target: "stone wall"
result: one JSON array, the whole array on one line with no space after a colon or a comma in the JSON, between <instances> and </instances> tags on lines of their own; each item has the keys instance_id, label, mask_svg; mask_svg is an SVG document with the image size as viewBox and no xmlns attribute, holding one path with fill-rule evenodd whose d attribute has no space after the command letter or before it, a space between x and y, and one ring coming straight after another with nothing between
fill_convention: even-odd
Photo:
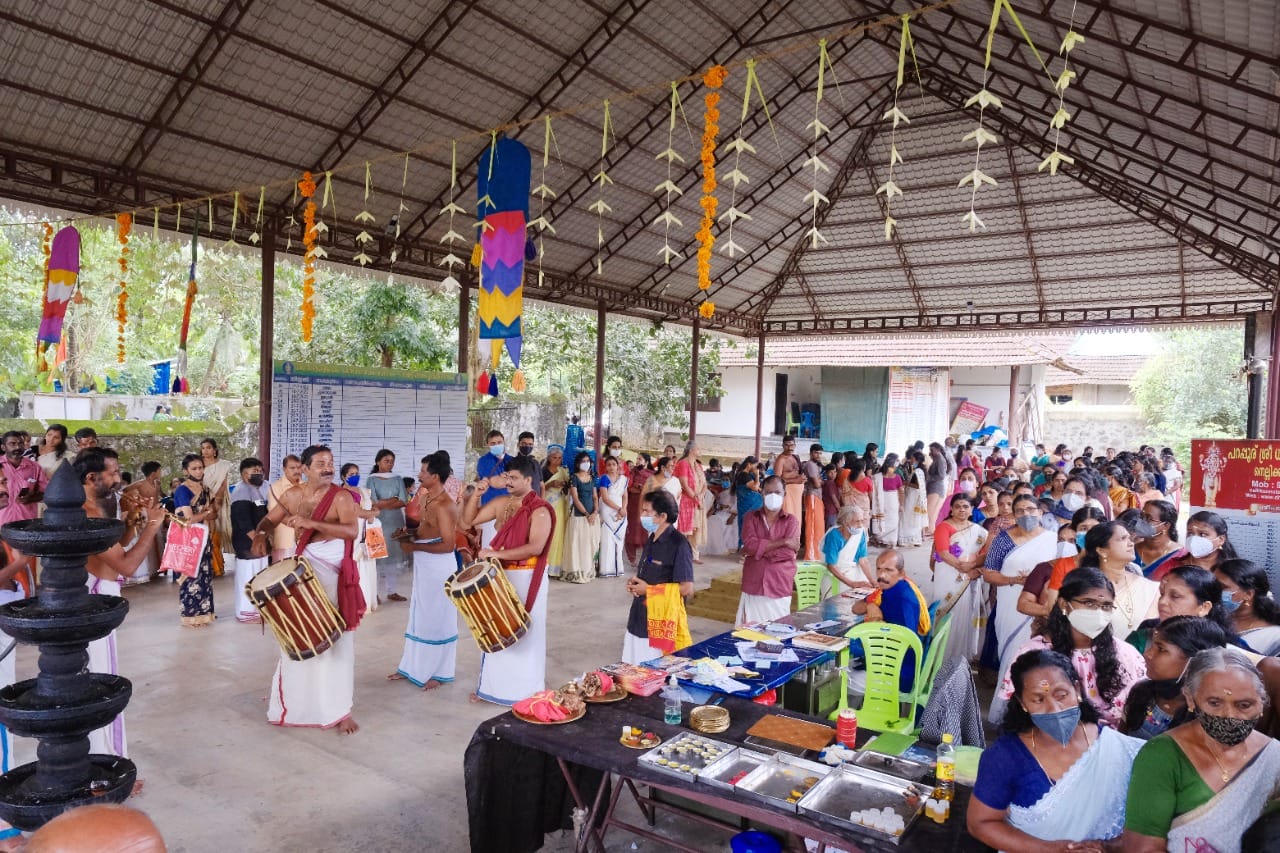
<instances>
[{"instance_id":1,"label":"stone wall","mask_svg":"<svg viewBox=\"0 0 1280 853\"><path fill-rule=\"evenodd\" d=\"M1084 406L1076 403L1062 405L1046 405L1043 442L1050 447L1059 443L1066 443L1077 454L1086 446L1092 446L1099 454L1107 447L1135 449L1143 444L1160 444L1160 437L1152 435L1137 406Z\"/></svg>"}]
</instances>

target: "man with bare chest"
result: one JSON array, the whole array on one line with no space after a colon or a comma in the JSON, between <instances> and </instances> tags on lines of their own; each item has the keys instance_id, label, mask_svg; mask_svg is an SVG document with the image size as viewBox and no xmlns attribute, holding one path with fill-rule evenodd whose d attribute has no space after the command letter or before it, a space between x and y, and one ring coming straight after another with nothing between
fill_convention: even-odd
<instances>
[{"instance_id":1,"label":"man with bare chest","mask_svg":"<svg viewBox=\"0 0 1280 853\"><path fill-rule=\"evenodd\" d=\"M458 632L458 611L445 591L445 582L458 568L456 552L457 507L443 487L451 474L451 461L447 451L438 451L423 458L419 475L421 508L419 526L401 546L413 559L413 581L403 654L396 672L387 677L392 680L406 680L424 690L434 689L454 680Z\"/></svg>"},{"instance_id":2,"label":"man with bare chest","mask_svg":"<svg viewBox=\"0 0 1280 853\"><path fill-rule=\"evenodd\" d=\"M774 461L774 475L781 479L784 487L784 500L783 511L798 519L802 517L804 487L806 479L801 468L801 461L795 452L796 440L794 435L788 435L783 438L783 452Z\"/></svg>"},{"instance_id":3,"label":"man with bare chest","mask_svg":"<svg viewBox=\"0 0 1280 853\"><path fill-rule=\"evenodd\" d=\"M335 485L335 466L330 448L316 444L303 451L300 461L306 480L280 495L278 502L256 528L253 535L253 553L258 557L267 555L268 536L277 525L284 524L298 531L300 556L306 559L331 602L342 611L342 600L339 596L340 575L356 572L351 550L358 531L357 503L351 492ZM361 606L354 612L342 612L348 628L329 649L307 660L293 661L282 650L269 695L268 721L276 725L333 728L346 735L359 730L352 714L354 683L354 630L364 612Z\"/></svg>"}]
</instances>

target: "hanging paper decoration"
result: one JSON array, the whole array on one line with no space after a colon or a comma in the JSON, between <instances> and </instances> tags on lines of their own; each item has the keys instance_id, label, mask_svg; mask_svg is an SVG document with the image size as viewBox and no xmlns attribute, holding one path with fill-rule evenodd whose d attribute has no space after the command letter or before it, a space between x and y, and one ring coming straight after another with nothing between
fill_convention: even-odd
<instances>
[{"instance_id":1,"label":"hanging paper decoration","mask_svg":"<svg viewBox=\"0 0 1280 853\"><path fill-rule=\"evenodd\" d=\"M230 236L226 245L231 246L237 245L236 239L236 232L238 227L238 223L240 204L240 191L233 192L233 206Z\"/></svg>"},{"instance_id":2,"label":"hanging paper decoration","mask_svg":"<svg viewBox=\"0 0 1280 853\"><path fill-rule=\"evenodd\" d=\"M457 143L455 139L452 143L451 166L451 182L449 190L449 201L440 211L438 215L448 215L448 228L440 242L447 247L447 253L439 265L448 271L443 283L461 286L451 271L454 266L464 266L463 260L453 253L455 244L466 242L466 238L455 230L454 215L465 215L466 211L456 202L457 180Z\"/></svg>"},{"instance_id":3,"label":"hanging paper decoration","mask_svg":"<svg viewBox=\"0 0 1280 853\"><path fill-rule=\"evenodd\" d=\"M662 256L664 265L670 266L672 258L682 258L682 254L670 246L670 230L673 225L679 228L683 227L682 221L671 212L671 204L674 197L684 193L672 180L675 161L685 164L684 158L674 150L674 131L678 111L683 118L683 109L678 93L678 84L672 81L671 87L670 112L668 126L668 145L665 150L654 156L658 160L667 160L667 176L665 181L655 187L654 191L665 194L663 212L655 219L653 224L662 223L664 228L664 246L657 252Z\"/></svg>"},{"instance_id":4,"label":"hanging paper decoration","mask_svg":"<svg viewBox=\"0 0 1280 853\"><path fill-rule=\"evenodd\" d=\"M189 389L187 377L187 353L190 322L195 298L198 292L196 272L198 253L198 218L193 227L191 250L191 259L180 332L178 375L174 382L174 390L179 393L187 393Z\"/></svg>"},{"instance_id":5,"label":"hanging paper decoration","mask_svg":"<svg viewBox=\"0 0 1280 853\"><path fill-rule=\"evenodd\" d=\"M365 161L365 181L362 211L354 217L354 221L363 228L354 239L360 249L353 259L363 267L372 262L372 258L366 253L367 244L373 242L373 238L363 226L373 224L377 218L368 210L371 193L371 162Z\"/></svg>"},{"instance_id":6,"label":"hanging paper decoration","mask_svg":"<svg viewBox=\"0 0 1280 853\"><path fill-rule=\"evenodd\" d=\"M526 253L533 253L532 242L526 238L531 176L531 156L527 147L515 140L493 134L487 158L482 156L477 183L478 245L480 257L478 310L479 323L478 350L489 362L485 392L496 397L498 389L496 370L503 342L521 380L523 273Z\"/></svg>"},{"instance_id":7,"label":"hanging paper decoration","mask_svg":"<svg viewBox=\"0 0 1280 853\"><path fill-rule=\"evenodd\" d=\"M754 154L757 150L744 139L745 120L748 115L752 92L758 93L760 102L772 131L773 127L767 104L756 73L756 62L753 58L746 63L747 74L737 137L725 147L726 153L734 153L734 167L725 177L732 183L730 206L726 213L719 217L720 221L728 220L726 240L721 250L733 258L743 249L733 240L733 224L739 219L751 220L751 216L736 209L736 193L741 183L749 183L749 177L740 170L741 158L744 151Z\"/></svg>"},{"instance_id":8,"label":"hanging paper decoration","mask_svg":"<svg viewBox=\"0 0 1280 853\"><path fill-rule=\"evenodd\" d=\"M317 187L311 173L306 171L297 185L298 191L305 200L304 213L304 283L301 310L301 326L303 343L311 342L315 312L314 303L315 259L323 250L315 244L318 233L316 226L316 206L313 199Z\"/></svg>"},{"instance_id":9,"label":"hanging paper decoration","mask_svg":"<svg viewBox=\"0 0 1280 853\"><path fill-rule=\"evenodd\" d=\"M902 23L893 106L882 116L882 120L891 121L889 170L887 180L877 188L876 195L884 194L884 240L891 240L897 224L891 213L891 206L894 197L904 195L895 179L895 167L903 162L897 143L897 130L900 124L909 124L909 119L899 106L901 91L904 83L906 58L909 51L916 71L917 82L919 82L919 71L909 25L909 15L901 15Z\"/></svg>"},{"instance_id":10,"label":"hanging paper decoration","mask_svg":"<svg viewBox=\"0 0 1280 853\"><path fill-rule=\"evenodd\" d=\"M128 317L127 308L127 288L128 260L129 249L128 244L133 222L132 215L128 213L117 214L117 239L121 246L119 260L120 274L116 313L118 331L117 362L123 364L126 359L125 332Z\"/></svg>"},{"instance_id":11,"label":"hanging paper decoration","mask_svg":"<svg viewBox=\"0 0 1280 853\"><path fill-rule=\"evenodd\" d=\"M814 119L806 125L813 135L813 146L809 157L803 162L803 167L811 170L813 183L811 191L803 198L811 206L811 226L804 236L810 240L810 248L818 248L820 243L824 244L828 241L818 228L817 218L819 205L829 205L829 199L818 188L819 171L829 173L830 169L819 156L818 143L822 137L829 134L830 128L821 121L821 105L824 97L825 75L829 70L835 80L834 68L829 57L826 38L818 41L819 49L818 77L816 89Z\"/></svg>"},{"instance_id":12,"label":"hanging paper decoration","mask_svg":"<svg viewBox=\"0 0 1280 853\"><path fill-rule=\"evenodd\" d=\"M1037 172L1048 168L1051 176L1055 176L1061 163L1074 164L1074 159L1060 150L1060 134L1066 123L1070 121L1072 115L1065 109L1065 94L1068 87L1076 78L1076 73L1070 68L1070 52L1079 44L1084 43L1085 38L1074 30L1074 20L1076 8L1073 4L1067 32L1060 46L1059 53L1063 58L1063 69L1054 81L1054 87L1058 95L1058 107L1048 126L1053 132L1053 150L1047 158L1039 164Z\"/></svg>"},{"instance_id":13,"label":"hanging paper decoration","mask_svg":"<svg viewBox=\"0 0 1280 853\"><path fill-rule=\"evenodd\" d=\"M48 242L48 235L52 230L52 226L45 224L45 240L48 246L45 277L46 282L42 308L42 317L37 336L37 349L41 356L37 363L37 372L48 372L51 366L47 354L48 347L57 347L62 341L63 321L70 302L75 294L80 266L80 235L76 228L69 226L61 229Z\"/></svg>"},{"instance_id":14,"label":"hanging paper decoration","mask_svg":"<svg viewBox=\"0 0 1280 853\"><path fill-rule=\"evenodd\" d=\"M708 90L704 97L704 123L701 144L700 159L703 177L700 204L702 214L697 237L699 244L697 253L698 287L705 293L711 285L710 268L715 237L712 233L712 226L716 220L717 200L715 194L717 186L715 170L715 154L719 129L719 91L727 78L728 71L724 66L714 65L704 74L703 81Z\"/></svg>"},{"instance_id":15,"label":"hanging paper decoration","mask_svg":"<svg viewBox=\"0 0 1280 853\"><path fill-rule=\"evenodd\" d=\"M261 241L261 236L265 195L265 186L261 186L255 220L254 229L249 238L249 241L256 246Z\"/></svg>"},{"instance_id":16,"label":"hanging paper decoration","mask_svg":"<svg viewBox=\"0 0 1280 853\"><path fill-rule=\"evenodd\" d=\"M551 116L547 114L544 118L544 143L539 185L533 189L533 193L539 196L540 200L539 216L528 224L530 228L536 228L538 233L536 252L538 267L537 279L539 287L543 286L545 279L542 267L545 254L544 233L548 231L554 236L556 232L546 217L548 197L555 199L556 193L546 184L547 170L551 148L555 146L558 161L560 158L558 145L551 123ZM519 393L525 390L524 376L518 371L513 383L513 390Z\"/></svg>"},{"instance_id":17,"label":"hanging paper decoration","mask_svg":"<svg viewBox=\"0 0 1280 853\"><path fill-rule=\"evenodd\" d=\"M45 222L41 224L41 245L43 282L41 303L43 312L48 303L49 281L49 264L51 252L51 244L53 229L51 223ZM38 330L35 354L36 358L36 369L37 375L46 371L43 358L43 348L41 344L40 334Z\"/></svg>"},{"instance_id":18,"label":"hanging paper decoration","mask_svg":"<svg viewBox=\"0 0 1280 853\"><path fill-rule=\"evenodd\" d=\"M329 226L324 222L323 215L327 206L332 208L335 225L337 224L337 211L332 189L332 171L325 171L322 199L319 209L321 216L316 220L314 225L317 235L330 233ZM324 258L328 255L322 248L316 247L318 257Z\"/></svg>"},{"instance_id":19,"label":"hanging paper decoration","mask_svg":"<svg viewBox=\"0 0 1280 853\"><path fill-rule=\"evenodd\" d=\"M603 217L606 212L612 212L612 208L605 202L605 185L614 183L606 171L606 157L613 132L610 109L610 101L606 99L603 103L602 144L598 171L591 180L598 185L598 199L587 208L597 214L597 252L595 260L596 274L602 275L603 254Z\"/></svg>"}]
</instances>

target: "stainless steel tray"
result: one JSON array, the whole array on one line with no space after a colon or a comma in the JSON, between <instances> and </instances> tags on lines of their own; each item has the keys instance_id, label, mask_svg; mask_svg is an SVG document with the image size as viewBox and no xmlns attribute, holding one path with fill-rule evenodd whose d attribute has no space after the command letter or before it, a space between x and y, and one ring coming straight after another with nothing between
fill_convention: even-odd
<instances>
[{"instance_id":1,"label":"stainless steel tray","mask_svg":"<svg viewBox=\"0 0 1280 853\"><path fill-rule=\"evenodd\" d=\"M796 811L800 798L793 795L798 790L802 796L832 771L831 767L785 754L779 753L760 765L735 786L735 791L746 798L791 811Z\"/></svg>"},{"instance_id":2,"label":"stainless steel tray","mask_svg":"<svg viewBox=\"0 0 1280 853\"><path fill-rule=\"evenodd\" d=\"M743 748L735 748L714 761L699 774L698 780L711 786L733 791L734 785L732 779L740 774L748 774L761 764L771 759L768 754L757 752Z\"/></svg>"},{"instance_id":3,"label":"stainless steel tray","mask_svg":"<svg viewBox=\"0 0 1280 853\"><path fill-rule=\"evenodd\" d=\"M844 765L830 773L809 791L797 804L799 813L822 816L842 826L876 839L897 845L903 836L890 834L851 821L851 813L872 809L890 808L904 819L904 835L921 813L924 800L931 791L928 787L861 767Z\"/></svg>"},{"instance_id":4,"label":"stainless steel tray","mask_svg":"<svg viewBox=\"0 0 1280 853\"><path fill-rule=\"evenodd\" d=\"M703 770L729 752L735 749L734 745L694 733L682 732L641 755L638 762L655 770L690 780L696 779Z\"/></svg>"},{"instance_id":5,"label":"stainless steel tray","mask_svg":"<svg viewBox=\"0 0 1280 853\"><path fill-rule=\"evenodd\" d=\"M916 782L920 782L932 774L933 769L930 765L897 756L893 756L873 751L859 752L853 763L858 766L891 776Z\"/></svg>"}]
</instances>

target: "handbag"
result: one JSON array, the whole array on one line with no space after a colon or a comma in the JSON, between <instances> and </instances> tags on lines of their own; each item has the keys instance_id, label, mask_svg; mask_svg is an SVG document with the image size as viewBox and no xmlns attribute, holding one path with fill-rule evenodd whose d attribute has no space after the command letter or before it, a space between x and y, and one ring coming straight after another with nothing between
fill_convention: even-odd
<instances>
[{"instance_id":1,"label":"handbag","mask_svg":"<svg viewBox=\"0 0 1280 853\"><path fill-rule=\"evenodd\" d=\"M379 520L371 520L365 529L364 544L369 557L374 560L389 557L386 539Z\"/></svg>"},{"instance_id":2,"label":"handbag","mask_svg":"<svg viewBox=\"0 0 1280 853\"><path fill-rule=\"evenodd\" d=\"M185 525L175 523L170 526L160 564L161 571L171 571L189 577L194 577L198 574L201 560L209 540L209 527L203 523L196 523Z\"/></svg>"}]
</instances>

